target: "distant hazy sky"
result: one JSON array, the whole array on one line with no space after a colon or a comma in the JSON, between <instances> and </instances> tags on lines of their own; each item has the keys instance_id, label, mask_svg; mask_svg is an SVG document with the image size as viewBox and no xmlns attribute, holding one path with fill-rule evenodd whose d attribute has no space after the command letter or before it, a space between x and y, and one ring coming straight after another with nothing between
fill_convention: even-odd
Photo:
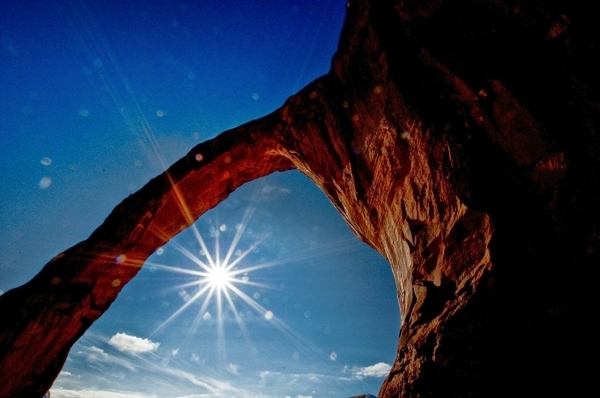
<instances>
[{"instance_id":1,"label":"distant hazy sky","mask_svg":"<svg viewBox=\"0 0 600 398\"><path fill-rule=\"evenodd\" d=\"M135 191L194 146L226 130L275 110L291 95L328 70L337 42L346 8L346 0L250 1L2 1L0 8L0 293L29 281L51 257L86 238L121 200ZM194 224L202 240L189 228L154 254L105 315L77 342L52 390L52 397L340 397L377 392L396 352L399 315L393 278L385 259L357 240L323 194L299 172L279 173L245 185ZM229 263L239 260L228 298L203 293L198 262L224 261L230 252Z\"/></svg>"}]
</instances>

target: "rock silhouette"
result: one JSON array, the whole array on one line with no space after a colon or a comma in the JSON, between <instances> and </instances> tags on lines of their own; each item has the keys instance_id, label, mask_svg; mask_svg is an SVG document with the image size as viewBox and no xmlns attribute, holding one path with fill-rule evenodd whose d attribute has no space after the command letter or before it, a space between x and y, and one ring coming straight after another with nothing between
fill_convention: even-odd
<instances>
[{"instance_id":1,"label":"rock silhouette","mask_svg":"<svg viewBox=\"0 0 600 398\"><path fill-rule=\"evenodd\" d=\"M242 184L276 171L298 169L314 181L326 194L356 234L388 259L395 277L402 320L397 357L378 397L475 397L551 395L575 395L592 385L593 342L591 321L595 273L599 262L600 233L599 38L592 8L575 2L444 0L428 1L352 0L330 72L307 86L273 113L226 132L192 149L186 156L121 203L89 238L55 257L31 281L0 296L0 397L42 397L61 369L71 346L117 297L123 286L134 277L148 256Z\"/></svg>"}]
</instances>

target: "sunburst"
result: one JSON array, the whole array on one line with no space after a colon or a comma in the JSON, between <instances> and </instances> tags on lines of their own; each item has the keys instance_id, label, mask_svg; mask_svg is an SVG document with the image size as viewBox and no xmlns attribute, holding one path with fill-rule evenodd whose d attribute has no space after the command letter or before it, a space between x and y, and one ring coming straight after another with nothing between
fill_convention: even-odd
<instances>
[{"instance_id":1,"label":"sunburst","mask_svg":"<svg viewBox=\"0 0 600 398\"><path fill-rule=\"evenodd\" d=\"M273 322L275 326L288 332L297 335L284 322L274 316L273 312L260 304L242 290L242 286L252 286L269 289L268 285L251 281L249 276L251 272L281 264L281 262L272 262L248 265L243 265L244 260L256 249L268 235L263 236L248 247L244 252L237 248L244 233L252 212L247 211L241 223L236 226L236 233L229 247L223 256L220 250L220 234L226 230L225 224L213 229L213 235L215 239L215 245L213 251L209 250L196 225L190 227L200 248L201 256L197 256L193 252L173 240L169 244L195 264L198 269L192 269L150 262L146 264L157 269L184 274L191 276L191 281L178 286L185 302L151 334L153 335L172 321L194 303L202 303L196 315L194 326L202 321L211 319L216 316L219 335L223 334L223 322L224 304L228 305L243 333L247 336L244 322L234 301L235 296L239 298L253 310L267 320ZM215 303L215 314L208 311L210 303ZM197 286L196 293L190 294L186 291Z\"/></svg>"},{"instance_id":2,"label":"sunburst","mask_svg":"<svg viewBox=\"0 0 600 398\"><path fill-rule=\"evenodd\" d=\"M230 271L224 266L218 263L215 267L211 267L208 271L202 274L204 277L207 284L219 291L221 290L225 290L231 287L234 280L235 282L234 273Z\"/></svg>"},{"instance_id":3,"label":"sunburst","mask_svg":"<svg viewBox=\"0 0 600 398\"><path fill-rule=\"evenodd\" d=\"M244 292L244 287L251 286L268 289L272 286L250 280L250 274L258 270L283 264L286 260L246 265L245 260L270 235L266 234L256 240L245 251L239 250L240 242L245 233L252 211L246 211L241 223L237 224L235 234L225 254L220 252L220 238L227 228L225 225L210 228L215 239L214 250L209 250L196 225L190 227L198 245L200 256L173 240L169 244L198 267L193 269L149 262L145 263L154 268L187 275L191 277L189 282L179 285L180 295L184 300L183 304L150 334L154 335L195 303L201 303L192 325L192 333L204 321L216 321L219 352L224 356L225 346L224 314L228 305L228 313L232 313L235 320L244 337L250 341L245 322L235 301L236 297L272 326L276 328L295 345L318 355L326 355L323 351L276 316L272 310L265 307L252 297ZM196 293L187 293L194 288Z\"/></svg>"}]
</instances>

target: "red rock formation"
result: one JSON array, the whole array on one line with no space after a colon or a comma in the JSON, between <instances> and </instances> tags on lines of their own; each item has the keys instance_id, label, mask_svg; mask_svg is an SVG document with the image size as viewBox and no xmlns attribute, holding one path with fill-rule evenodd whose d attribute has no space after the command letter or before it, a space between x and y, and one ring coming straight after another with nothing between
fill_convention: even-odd
<instances>
[{"instance_id":1,"label":"red rock formation","mask_svg":"<svg viewBox=\"0 0 600 398\"><path fill-rule=\"evenodd\" d=\"M243 183L266 174L296 167L322 188L358 236L388 258L397 283L402 323L397 359L380 392L380 397L573 395L591 385L592 346L591 323L593 271L597 268L600 239L599 182L600 160L598 80L598 33L592 20L593 11L573 2L549 5L541 1L381 1L350 0L347 19L330 73L312 83L272 114L199 145L167 171L121 203L90 238L56 257L29 283L0 296L1 325L0 340L0 396L41 396L56 377L72 344L107 308L152 252Z\"/></svg>"}]
</instances>

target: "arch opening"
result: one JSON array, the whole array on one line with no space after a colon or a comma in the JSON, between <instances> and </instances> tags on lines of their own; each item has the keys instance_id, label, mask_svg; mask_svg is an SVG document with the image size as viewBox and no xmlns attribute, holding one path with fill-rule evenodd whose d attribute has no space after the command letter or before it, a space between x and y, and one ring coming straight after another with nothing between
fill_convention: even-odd
<instances>
[{"instance_id":1,"label":"arch opening","mask_svg":"<svg viewBox=\"0 0 600 398\"><path fill-rule=\"evenodd\" d=\"M137 276L123 290L113 305L74 346L62 372L51 390L59 394L93 387L101 391L114 390L113 380L120 379L119 386L129 394L167 396L200 393L222 396L234 393L242 397L259 392L265 396L348 396L377 393L394 360L399 322L395 285L389 264L375 251L357 239L321 191L298 171L270 175L246 184L151 256ZM211 281L206 282L206 271L197 264L216 262L230 263L229 288L211 292Z\"/></svg>"}]
</instances>

